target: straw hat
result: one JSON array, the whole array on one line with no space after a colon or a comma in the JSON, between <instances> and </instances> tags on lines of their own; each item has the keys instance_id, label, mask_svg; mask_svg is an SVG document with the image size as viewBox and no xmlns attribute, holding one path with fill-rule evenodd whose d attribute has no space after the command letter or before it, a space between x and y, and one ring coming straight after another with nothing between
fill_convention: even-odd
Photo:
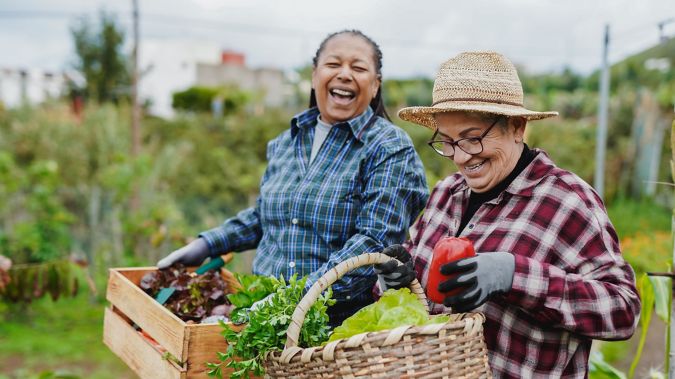
<instances>
[{"instance_id":1,"label":"straw hat","mask_svg":"<svg viewBox=\"0 0 675 379\"><path fill-rule=\"evenodd\" d=\"M482 52L465 52L445 62L441 67L435 80L432 97L434 103L429 107L407 107L400 110L398 115L401 119L419 124L433 129L437 127L434 114L443 112L458 111L479 112L499 115L523 117L529 120L536 120L556 116L558 112L537 112L526 109L523 105L523 93L522 86L515 67L506 57L495 52L487 51Z\"/></svg>"}]
</instances>

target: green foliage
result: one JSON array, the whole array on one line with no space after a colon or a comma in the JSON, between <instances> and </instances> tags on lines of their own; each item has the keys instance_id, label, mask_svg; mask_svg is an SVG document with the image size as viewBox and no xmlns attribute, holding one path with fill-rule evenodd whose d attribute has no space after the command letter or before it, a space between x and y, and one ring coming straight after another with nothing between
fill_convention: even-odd
<instances>
[{"instance_id":1,"label":"green foliage","mask_svg":"<svg viewBox=\"0 0 675 379\"><path fill-rule=\"evenodd\" d=\"M425 305L407 288L397 290L391 289L384 292L381 298L376 302L361 309L347 319L333 331L328 342L346 338L363 333L394 329L401 326L412 325L419 326L438 323L444 323L450 320L448 315L442 315L430 317Z\"/></svg>"},{"instance_id":2,"label":"green foliage","mask_svg":"<svg viewBox=\"0 0 675 379\"><path fill-rule=\"evenodd\" d=\"M45 262L66 256L70 253L71 237L69 226L74 222L73 215L60 203L58 194L59 184L59 166L54 160L35 161L27 167L23 175L17 175L20 170L15 163L12 156L5 152L0 152L0 192L0 199L5 205L0 212L4 220L4 226L0 224L0 254L7 256L16 263Z\"/></svg>"},{"instance_id":3,"label":"green foliage","mask_svg":"<svg viewBox=\"0 0 675 379\"><path fill-rule=\"evenodd\" d=\"M242 323L247 321L249 312L252 305L256 302L263 299L274 291L276 282L273 278L256 275L250 275L235 273L235 277L242 286L236 293L226 295L228 299L235 308L230 315L230 319L235 323Z\"/></svg>"},{"instance_id":4,"label":"green foliage","mask_svg":"<svg viewBox=\"0 0 675 379\"><path fill-rule=\"evenodd\" d=\"M605 360L601 352L596 351L591 354L589 361L589 377L592 379L627 379L626 374L617 369L607 362Z\"/></svg>"},{"instance_id":5,"label":"green foliage","mask_svg":"<svg viewBox=\"0 0 675 379\"><path fill-rule=\"evenodd\" d=\"M172 98L172 106L174 109L194 112L211 112L214 101L219 101L223 109L224 114L236 113L242 109L251 98L250 94L232 86L219 88L213 87L194 86L182 91L173 93Z\"/></svg>"},{"instance_id":6,"label":"green foliage","mask_svg":"<svg viewBox=\"0 0 675 379\"><path fill-rule=\"evenodd\" d=\"M264 374L263 362L266 354L282 350L286 342L286 333L291 321L291 317L303 295L307 277L297 280L293 275L287 284L283 277L278 279L270 278L274 286L274 291L268 300L263 301L260 306L249 312L249 320L247 326L239 332L233 331L230 327L223 323L223 335L228 343L228 352L218 354L221 363L209 363L209 376L222 377L221 365L235 369L230 378L248 378L250 374L260 376ZM298 343L300 347L306 347L317 346L328 339L330 329L328 322L327 307L335 303L331 298L331 291L327 290L310 308L303 323Z\"/></svg>"},{"instance_id":7,"label":"green foliage","mask_svg":"<svg viewBox=\"0 0 675 379\"><path fill-rule=\"evenodd\" d=\"M643 350L647 335L647 332L650 324L655 302L655 294L648 276L644 273L639 279L637 285L641 300L641 306L640 321L641 329L640 338L637 351L631 364L628 377L633 379L635 370L640 359Z\"/></svg>"},{"instance_id":8,"label":"green foliage","mask_svg":"<svg viewBox=\"0 0 675 379\"><path fill-rule=\"evenodd\" d=\"M63 298L56 302L47 297L34 301L28 308L21 304L8 304L0 302L0 379L4 375L8 378L26 378L35 379L50 372L54 375L70 375L82 378L110 379L135 377L133 372L102 343L104 302L91 302L86 295L73 298Z\"/></svg>"},{"instance_id":9,"label":"green foliage","mask_svg":"<svg viewBox=\"0 0 675 379\"><path fill-rule=\"evenodd\" d=\"M607 212L618 234L621 239L634 236L641 232L647 232L652 233L657 231L670 232L671 224L671 212L668 208L658 204L653 199L645 198L637 200L628 198L619 198L607 205Z\"/></svg>"},{"instance_id":10,"label":"green foliage","mask_svg":"<svg viewBox=\"0 0 675 379\"><path fill-rule=\"evenodd\" d=\"M79 287L77 275L77 267L71 262L67 260L59 260L45 263L13 265L8 272L10 280L6 287L0 291L0 300L15 303L21 302L29 303L48 294L54 302L61 297L72 297L77 295Z\"/></svg>"},{"instance_id":11,"label":"green foliage","mask_svg":"<svg viewBox=\"0 0 675 379\"><path fill-rule=\"evenodd\" d=\"M397 80L395 79L383 81L383 99L387 108L393 108L397 109L406 106L426 106L432 103L433 80L426 78L413 79Z\"/></svg>"},{"instance_id":12,"label":"green foliage","mask_svg":"<svg viewBox=\"0 0 675 379\"><path fill-rule=\"evenodd\" d=\"M198 112L198 111L205 112L211 111L212 101L216 96L218 91L216 88L194 86L183 91L175 92L172 96L172 108L177 109Z\"/></svg>"},{"instance_id":13,"label":"green foliage","mask_svg":"<svg viewBox=\"0 0 675 379\"><path fill-rule=\"evenodd\" d=\"M124 40L124 33L112 15L102 12L100 13L98 29L94 27L85 17L81 19L71 27L71 34L74 42L76 55L75 69L79 71L86 80L85 92L88 97L102 103L110 101L116 102L129 97L130 74L127 65L127 58L122 51Z\"/></svg>"}]
</instances>

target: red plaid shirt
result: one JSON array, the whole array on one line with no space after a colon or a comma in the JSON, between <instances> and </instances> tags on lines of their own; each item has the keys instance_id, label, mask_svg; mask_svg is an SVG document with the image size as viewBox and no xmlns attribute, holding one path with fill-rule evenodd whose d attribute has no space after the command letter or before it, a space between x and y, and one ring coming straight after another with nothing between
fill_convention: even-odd
<instances>
[{"instance_id":1,"label":"red plaid shirt","mask_svg":"<svg viewBox=\"0 0 675 379\"><path fill-rule=\"evenodd\" d=\"M489 362L495 377L514 378L553 377L578 378L587 377L589 353L592 339L619 340L628 338L634 333L640 310L640 302L636 289L633 269L622 259L617 236L600 198L590 186L574 174L557 167L543 151L535 149L537 156L498 197L482 205L460 234L473 242L476 252L506 251L515 255L515 270L512 289L508 294L497 296L476 310L486 314L485 337L489 353ZM440 238L457 233L463 210L468 202L470 190L461 174L453 174L436 185L421 217L411 229L411 239L404 245L412 254L420 283L426 287L433 247ZM432 303L432 313L450 312L450 308Z\"/></svg>"}]
</instances>

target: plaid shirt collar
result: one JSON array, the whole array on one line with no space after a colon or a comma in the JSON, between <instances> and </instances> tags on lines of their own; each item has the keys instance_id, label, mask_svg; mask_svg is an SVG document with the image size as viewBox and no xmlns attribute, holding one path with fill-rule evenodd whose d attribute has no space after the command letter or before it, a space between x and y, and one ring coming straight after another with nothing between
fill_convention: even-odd
<instances>
[{"instance_id":1,"label":"plaid shirt collar","mask_svg":"<svg viewBox=\"0 0 675 379\"><path fill-rule=\"evenodd\" d=\"M513 181L499 196L487 202L490 204L499 204L503 198L503 193L507 192L514 196L531 197L535 188L545 177L547 172L555 168L555 166L546 152L537 148L531 149L536 153L536 157ZM470 188L462 175L449 190L456 194L460 190L468 197ZM458 172L456 175L460 175Z\"/></svg>"},{"instance_id":2,"label":"plaid shirt collar","mask_svg":"<svg viewBox=\"0 0 675 379\"><path fill-rule=\"evenodd\" d=\"M346 125L353 135L358 141L362 142L362 136L369 121L375 114L369 105L362 114L350 120L334 124L337 126ZM316 124L316 120L320 113L317 107L313 107L302 112L293 117L291 121L291 133L292 137L295 137L299 129L305 129L309 127L314 127Z\"/></svg>"}]
</instances>

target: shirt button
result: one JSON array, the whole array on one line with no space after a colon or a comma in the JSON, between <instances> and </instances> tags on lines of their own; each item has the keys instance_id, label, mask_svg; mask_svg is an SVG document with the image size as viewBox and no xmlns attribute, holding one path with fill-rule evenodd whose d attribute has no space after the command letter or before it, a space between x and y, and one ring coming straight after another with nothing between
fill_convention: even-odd
<instances>
[{"instance_id":1,"label":"shirt button","mask_svg":"<svg viewBox=\"0 0 675 379\"><path fill-rule=\"evenodd\" d=\"M294 218L291 220L292 224L297 225L299 221L297 218Z\"/></svg>"},{"instance_id":2,"label":"shirt button","mask_svg":"<svg viewBox=\"0 0 675 379\"><path fill-rule=\"evenodd\" d=\"M473 224L469 224L468 227L469 229L473 229L475 225Z\"/></svg>"},{"instance_id":3,"label":"shirt button","mask_svg":"<svg viewBox=\"0 0 675 379\"><path fill-rule=\"evenodd\" d=\"M294 268L295 266L295 262L291 261L291 263L290 261L288 265L290 268Z\"/></svg>"}]
</instances>

